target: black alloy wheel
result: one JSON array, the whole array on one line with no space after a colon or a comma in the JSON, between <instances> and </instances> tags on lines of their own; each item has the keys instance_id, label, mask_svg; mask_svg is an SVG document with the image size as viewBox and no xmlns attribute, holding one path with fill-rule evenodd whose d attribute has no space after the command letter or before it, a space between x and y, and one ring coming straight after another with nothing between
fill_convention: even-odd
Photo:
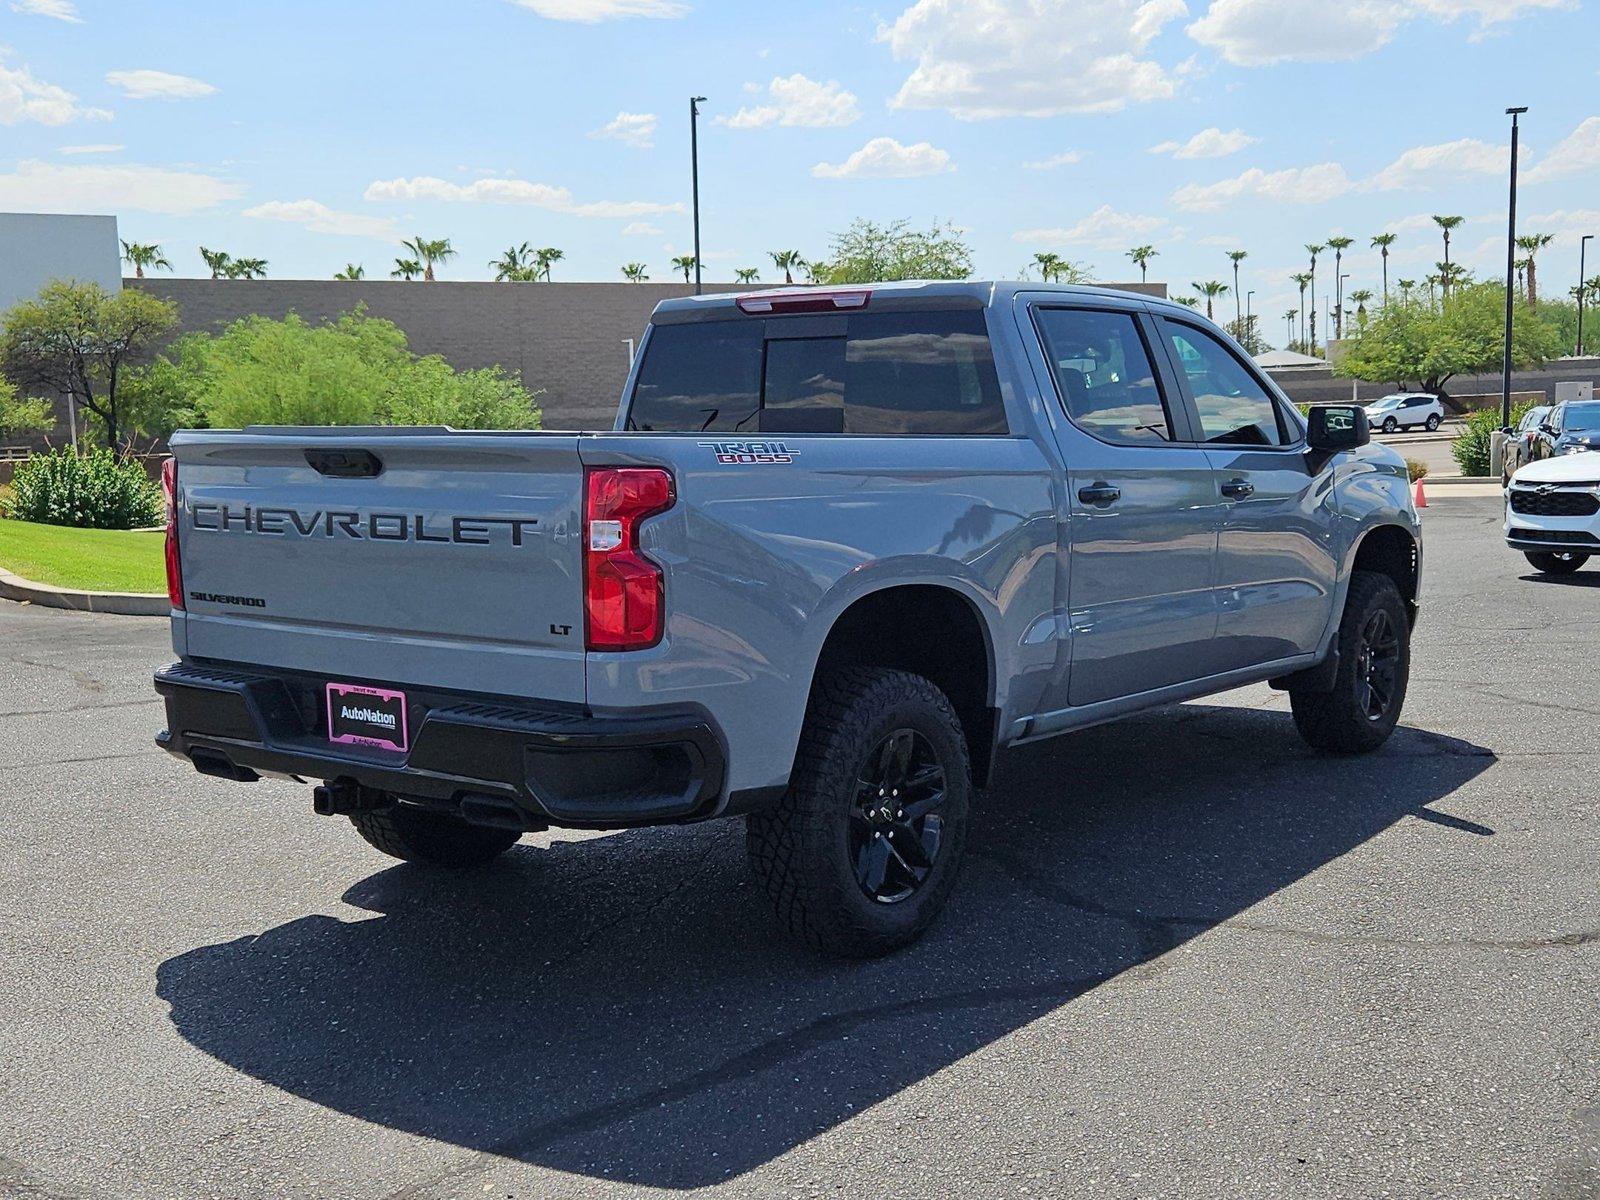
<instances>
[{"instance_id":1,"label":"black alloy wheel","mask_svg":"<svg viewBox=\"0 0 1600 1200\"><path fill-rule=\"evenodd\" d=\"M940 811L946 796L946 774L929 740L918 731L902 727L888 734L870 751L858 776L850 823L850 856L857 883L865 894L881 904L896 904L911 897L931 874L943 840L944 818Z\"/></svg>"},{"instance_id":2,"label":"black alloy wheel","mask_svg":"<svg viewBox=\"0 0 1600 1200\"><path fill-rule=\"evenodd\" d=\"M1356 667L1359 704L1368 721L1379 722L1386 716L1395 696L1395 686L1400 657L1399 634L1389 613L1381 609L1371 613L1361 629Z\"/></svg>"}]
</instances>

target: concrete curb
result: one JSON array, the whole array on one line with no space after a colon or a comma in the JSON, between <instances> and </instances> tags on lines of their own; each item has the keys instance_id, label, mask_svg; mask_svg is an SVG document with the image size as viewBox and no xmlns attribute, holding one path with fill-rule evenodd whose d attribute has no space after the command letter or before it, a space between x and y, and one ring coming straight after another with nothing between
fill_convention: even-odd
<instances>
[{"instance_id":1,"label":"concrete curb","mask_svg":"<svg viewBox=\"0 0 1600 1200\"><path fill-rule=\"evenodd\" d=\"M1492 476L1475 477L1459 476L1438 476L1430 475L1425 477L1425 486L1446 486L1484 484L1500 485L1500 480Z\"/></svg>"},{"instance_id":2,"label":"concrete curb","mask_svg":"<svg viewBox=\"0 0 1600 1200\"><path fill-rule=\"evenodd\" d=\"M168 616L171 611L170 599L164 594L105 592L91 592L60 588L24 579L0 567L0 598L46 607L87 612L135 616Z\"/></svg>"}]
</instances>

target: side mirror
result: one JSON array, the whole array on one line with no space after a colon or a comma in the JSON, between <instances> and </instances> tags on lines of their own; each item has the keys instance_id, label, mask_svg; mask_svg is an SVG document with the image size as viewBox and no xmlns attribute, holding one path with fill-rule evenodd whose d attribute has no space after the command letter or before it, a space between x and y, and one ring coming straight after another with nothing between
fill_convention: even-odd
<instances>
[{"instance_id":1,"label":"side mirror","mask_svg":"<svg viewBox=\"0 0 1600 1200\"><path fill-rule=\"evenodd\" d=\"M1357 405L1315 405L1309 410L1307 439L1310 449L1330 453L1355 449L1368 444L1371 440L1369 422L1365 409Z\"/></svg>"}]
</instances>

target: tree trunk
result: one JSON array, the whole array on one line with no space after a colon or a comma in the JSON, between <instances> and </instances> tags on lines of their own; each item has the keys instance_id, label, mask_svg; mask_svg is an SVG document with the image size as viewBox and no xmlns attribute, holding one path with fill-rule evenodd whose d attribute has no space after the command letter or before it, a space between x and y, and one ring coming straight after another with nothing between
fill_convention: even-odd
<instances>
[{"instance_id":1,"label":"tree trunk","mask_svg":"<svg viewBox=\"0 0 1600 1200\"><path fill-rule=\"evenodd\" d=\"M1530 255L1527 266L1527 284L1528 306L1536 309L1537 303L1536 273L1534 258Z\"/></svg>"},{"instance_id":2,"label":"tree trunk","mask_svg":"<svg viewBox=\"0 0 1600 1200\"><path fill-rule=\"evenodd\" d=\"M424 274L424 280L430 282L435 281L434 271L431 262L425 267Z\"/></svg>"}]
</instances>

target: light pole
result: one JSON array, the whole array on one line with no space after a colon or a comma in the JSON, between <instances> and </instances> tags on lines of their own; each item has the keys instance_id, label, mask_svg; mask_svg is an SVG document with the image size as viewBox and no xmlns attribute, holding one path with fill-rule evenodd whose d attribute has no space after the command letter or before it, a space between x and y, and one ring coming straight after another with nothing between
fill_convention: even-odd
<instances>
[{"instance_id":1,"label":"light pole","mask_svg":"<svg viewBox=\"0 0 1600 1200\"><path fill-rule=\"evenodd\" d=\"M1583 352L1583 328L1586 287L1585 283L1586 261L1586 245L1595 235L1582 235L1580 242L1580 266L1577 301L1577 339L1575 349L1575 356L1581 356Z\"/></svg>"},{"instance_id":2,"label":"light pole","mask_svg":"<svg viewBox=\"0 0 1600 1200\"><path fill-rule=\"evenodd\" d=\"M1510 153L1507 258L1505 287L1504 336L1502 382L1502 428L1509 427L1511 418L1511 381L1513 354L1514 281L1515 271L1519 116L1529 110L1524 106L1508 108L1505 113L1512 117Z\"/></svg>"},{"instance_id":3,"label":"light pole","mask_svg":"<svg viewBox=\"0 0 1600 1200\"><path fill-rule=\"evenodd\" d=\"M690 98L692 190L694 258L695 279L694 284L694 294L699 296L702 292L700 213L698 177L698 144L697 139L698 105L706 100L702 95Z\"/></svg>"}]
</instances>

